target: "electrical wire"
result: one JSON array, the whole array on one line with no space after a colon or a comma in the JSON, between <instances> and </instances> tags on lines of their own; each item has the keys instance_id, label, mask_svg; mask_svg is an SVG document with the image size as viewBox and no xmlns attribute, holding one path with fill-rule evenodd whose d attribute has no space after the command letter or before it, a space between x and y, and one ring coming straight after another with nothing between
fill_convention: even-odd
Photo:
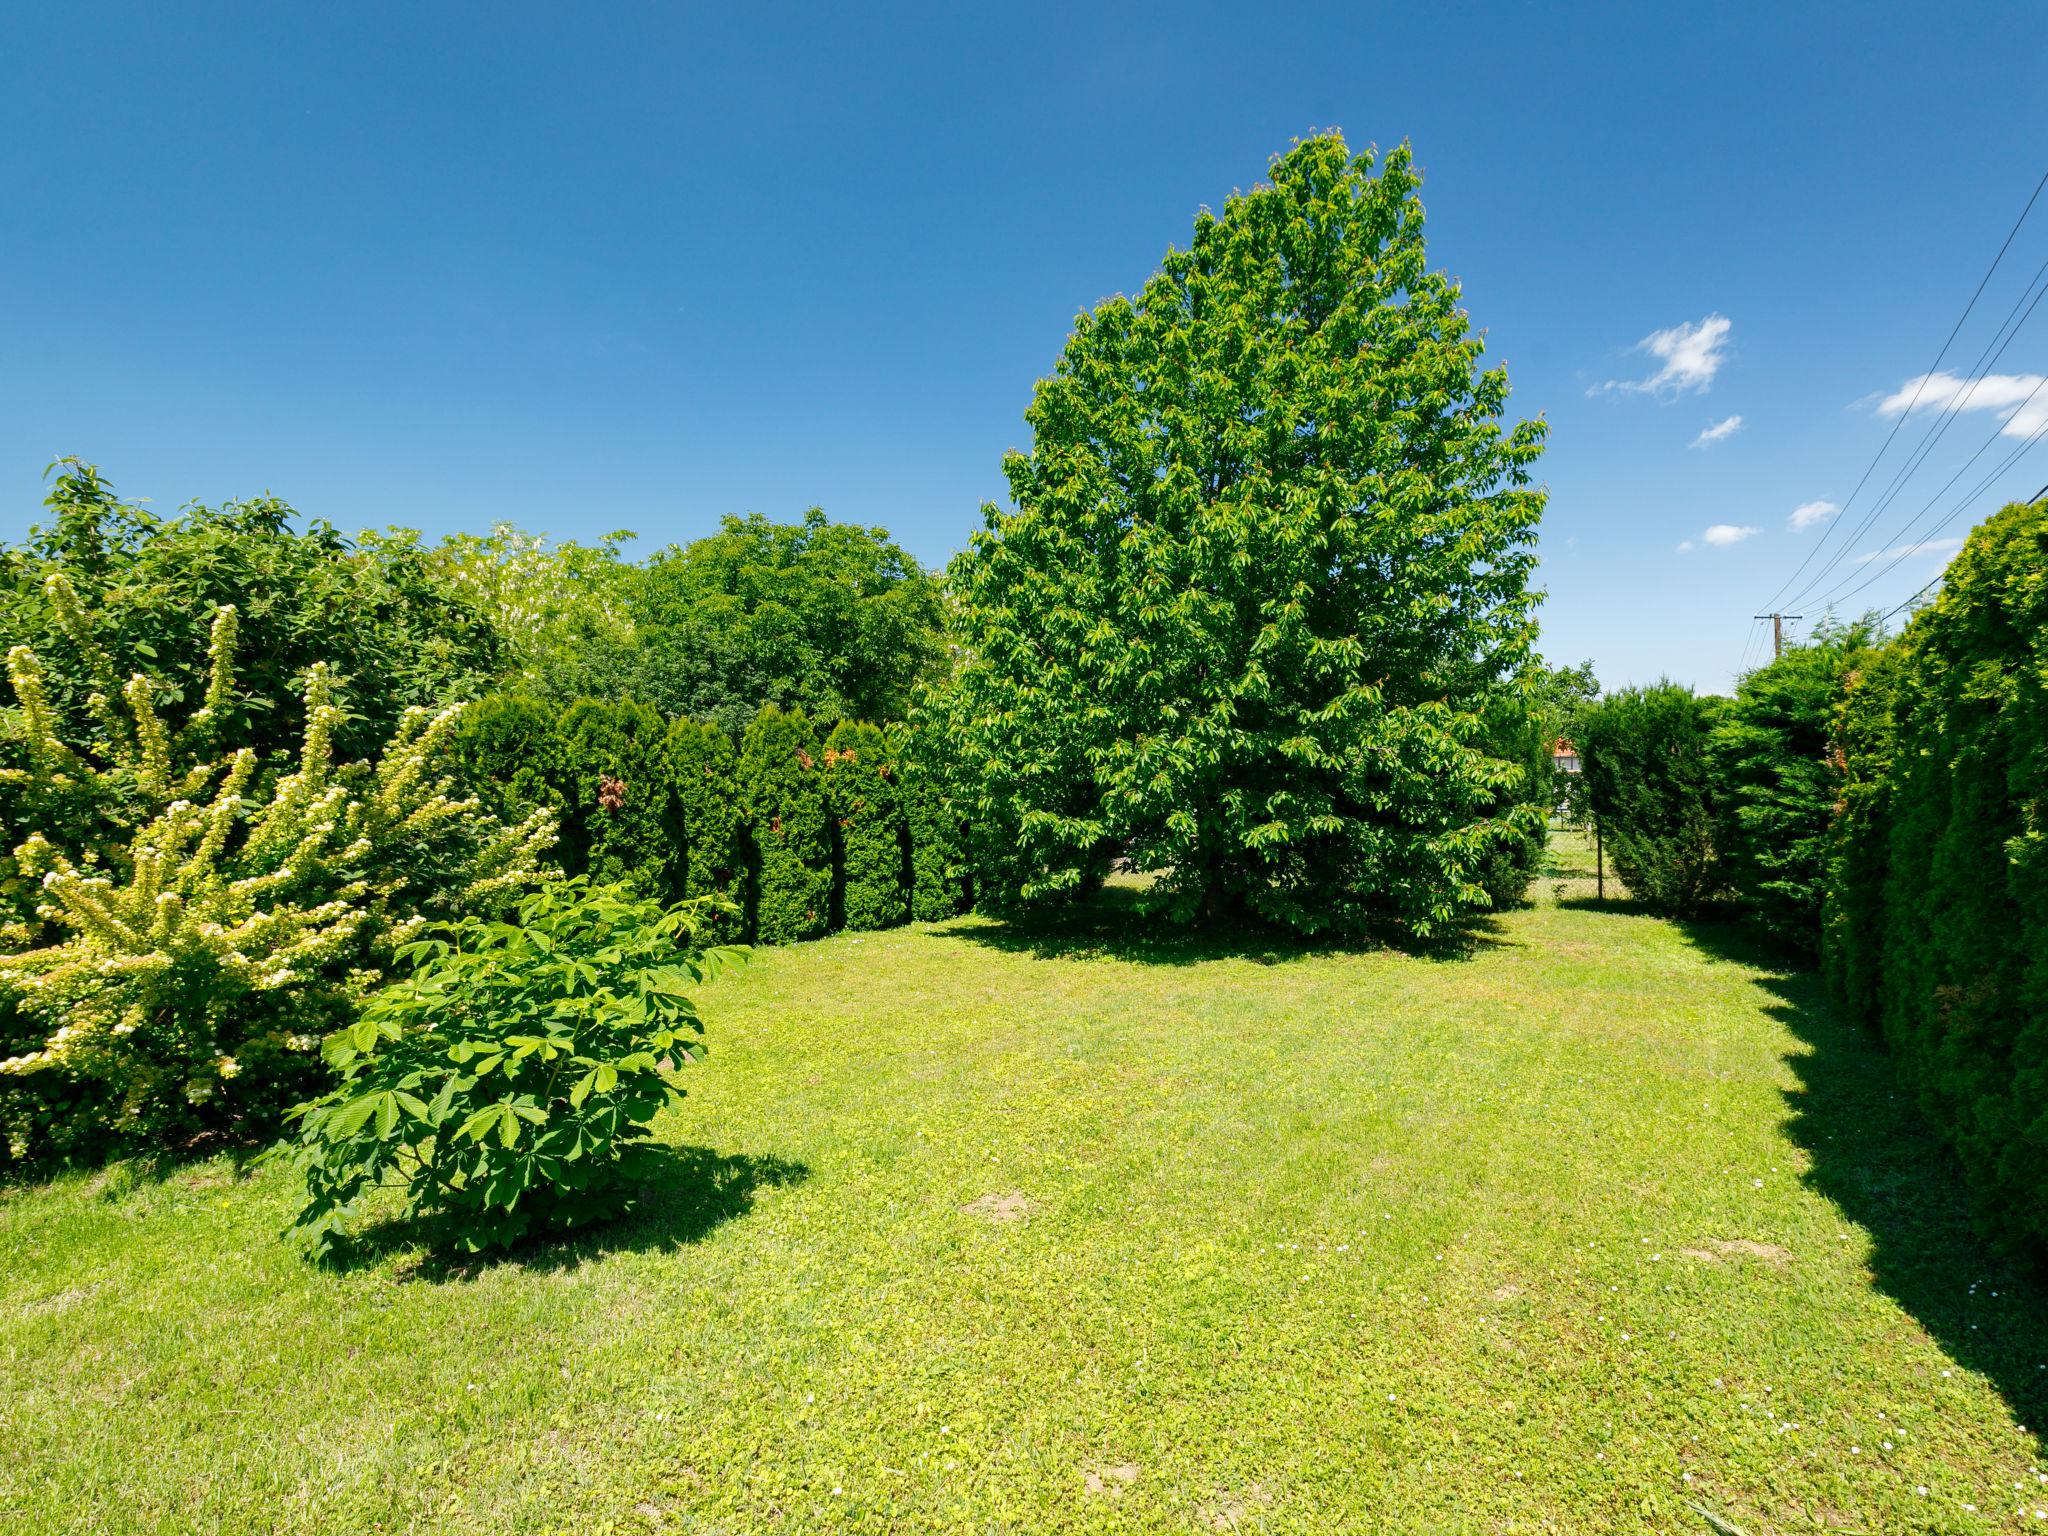
<instances>
[{"instance_id":1,"label":"electrical wire","mask_svg":"<svg viewBox=\"0 0 2048 1536\"><path fill-rule=\"evenodd\" d=\"M1923 372L1913 398L1901 414L1840 511L1792 574L1763 606L1772 609L1827 543L1829 538L1874 472L1915 406L1928 380L1939 371L1942 362L2044 189L2048 187L2048 171L2044 173L1929 368Z\"/></svg>"}]
</instances>

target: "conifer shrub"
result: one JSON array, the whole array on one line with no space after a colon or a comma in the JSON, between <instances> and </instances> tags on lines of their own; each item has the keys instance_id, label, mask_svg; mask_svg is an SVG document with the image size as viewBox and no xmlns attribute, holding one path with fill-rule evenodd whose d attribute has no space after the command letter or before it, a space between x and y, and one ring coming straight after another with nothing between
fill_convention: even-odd
<instances>
[{"instance_id":1,"label":"conifer shrub","mask_svg":"<svg viewBox=\"0 0 2048 1536\"><path fill-rule=\"evenodd\" d=\"M2008 507L1976 528L1949 568L1941 596L1912 620L1891 656L1850 687L1842 731L1847 783L1834 841L1827 905L1828 972L1840 998L1852 1009L1874 1011L1898 1061L1901 1078L1954 1147L1992 1225L2037 1245L2048 1242L2048 501Z\"/></svg>"},{"instance_id":2,"label":"conifer shrub","mask_svg":"<svg viewBox=\"0 0 2048 1536\"><path fill-rule=\"evenodd\" d=\"M1743 677L1710 742L1721 825L1717 835L1730 885L1746 916L1781 943L1810 955L1819 953L1829 827L1841 798L1842 772L1834 736L1848 678L1871 659L1870 626L1822 627L1809 644L1799 645Z\"/></svg>"},{"instance_id":3,"label":"conifer shrub","mask_svg":"<svg viewBox=\"0 0 2048 1536\"><path fill-rule=\"evenodd\" d=\"M738 903L742 900L748 852L738 800L737 757L731 737L717 724L680 718L669 726L667 747L672 819L681 848L682 870L681 894L688 898L721 898L710 910L710 921L721 934L735 924Z\"/></svg>"},{"instance_id":4,"label":"conifer shrub","mask_svg":"<svg viewBox=\"0 0 2048 1536\"><path fill-rule=\"evenodd\" d=\"M1653 910L1675 915L1692 915L1726 888L1726 872L1717 843L1720 814L1715 768L1708 746L1725 701L1667 682L1653 686L1619 690L1587 709L1580 720L1580 747L1589 810L1616 869L1632 896Z\"/></svg>"},{"instance_id":5,"label":"conifer shrub","mask_svg":"<svg viewBox=\"0 0 2048 1536\"><path fill-rule=\"evenodd\" d=\"M909 919L911 887L908 829L903 812L900 771L891 737L876 725L841 720L828 737L824 753L830 808L838 829L840 884L839 908L844 926L859 931L900 925Z\"/></svg>"},{"instance_id":6,"label":"conifer shrub","mask_svg":"<svg viewBox=\"0 0 2048 1536\"><path fill-rule=\"evenodd\" d=\"M898 725L891 730L896 756L904 835L908 844L911 915L918 922L940 921L968 910L974 903L967 842L955 800L949 792L944 774L931 758L944 737L942 732L926 725L914 727Z\"/></svg>"},{"instance_id":7,"label":"conifer shrub","mask_svg":"<svg viewBox=\"0 0 2048 1536\"><path fill-rule=\"evenodd\" d=\"M636 701L580 700L562 712L559 729L564 864L570 874L587 874L598 883L630 882L657 899L673 899L681 895L683 862L671 805L671 766L667 725L653 709Z\"/></svg>"},{"instance_id":8,"label":"conifer shrub","mask_svg":"<svg viewBox=\"0 0 2048 1536\"><path fill-rule=\"evenodd\" d=\"M739 805L751 847L750 930L760 943L773 944L818 937L828 930L832 909L834 854L826 804L822 750L806 714L767 706L745 731L736 771Z\"/></svg>"}]
</instances>

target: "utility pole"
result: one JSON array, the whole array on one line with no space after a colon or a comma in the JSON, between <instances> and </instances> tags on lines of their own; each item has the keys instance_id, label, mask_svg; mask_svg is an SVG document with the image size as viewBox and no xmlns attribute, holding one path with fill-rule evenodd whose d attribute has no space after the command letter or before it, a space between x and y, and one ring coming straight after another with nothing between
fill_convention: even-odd
<instances>
[{"instance_id":1,"label":"utility pole","mask_svg":"<svg viewBox=\"0 0 2048 1536\"><path fill-rule=\"evenodd\" d=\"M1773 624L1774 648L1774 660L1781 658L1784 644L1783 625L1788 620L1802 620L1804 615L1776 613L1754 615L1757 620L1770 619Z\"/></svg>"}]
</instances>

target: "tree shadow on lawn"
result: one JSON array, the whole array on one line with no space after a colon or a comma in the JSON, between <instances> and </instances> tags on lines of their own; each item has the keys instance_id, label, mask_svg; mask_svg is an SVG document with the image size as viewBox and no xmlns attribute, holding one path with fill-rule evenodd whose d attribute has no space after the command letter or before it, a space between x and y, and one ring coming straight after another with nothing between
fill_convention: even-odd
<instances>
[{"instance_id":1,"label":"tree shadow on lawn","mask_svg":"<svg viewBox=\"0 0 2048 1536\"><path fill-rule=\"evenodd\" d=\"M1789 1134L1811 1159L1803 1180L1869 1235L1872 1282L1907 1310L1958 1365L1989 1379L2030 1434L2048 1427L2048 1284L2031 1258L2006 1252L1973 1227L1969 1192L1961 1169L1895 1077L1892 1060L1875 1034L1840 1018L1830 1005L1819 973L1733 922L1699 921L1681 925L1689 941L1712 957L1759 969L1761 985L1776 999L1765 1011L1786 1023L1806 1048L1787 1057L1800 1081L1787 1092Z\"/></svg>"},{"instance_id":2,"label":"tree shadow on lawn","mask_svg":"<svg viewBox=\"0 0 2048 1536\"><path fill-rule=\"evenodd\" d=\"M704 1240L722 1226L751 1212L757 1190L801 1184L810 1174L807 1164L770 1155L722 1154L703 1146L650 1146L644 1149L648 1167L632 1207L617 1217L568 1230L536 1232L506 1250L468 1255L455 1250L445 1225L434 1220L409 1222L393 1216L352 1236L334 1262L344 1271L371 1267L394 1255L413 1255L401 1268L401 1278L439 1282L470 1279L489 1269L507 1266L542 1272L569 1270L611 1252L673 1251Z\"/></svg>"},{"instance_id":3,"label":"tree shadow on lawn","mask_svg":"<svg viewBox=\"0 0 2048 1536\"><path fill-rule=\"evenodd\" d=\"M931 929L936 935L968 941L1007 953L1024 954L1043 959L1109 959L1146 965L1187 966L1234 959L1275 966L1309 959L1385 949L1438 960L1467 959L1482 949L1513 946L1494 917L1483 917L1435 940L1421 940L1391 932L1350 939L1308 937L1278 926L1247 920L1231 920L1200 926L1184 925L1141 910L1142 892L1134 887L1111 885L1072 906L1029 916L981 916L949 922Z\"/></svg>"}]
</instances>

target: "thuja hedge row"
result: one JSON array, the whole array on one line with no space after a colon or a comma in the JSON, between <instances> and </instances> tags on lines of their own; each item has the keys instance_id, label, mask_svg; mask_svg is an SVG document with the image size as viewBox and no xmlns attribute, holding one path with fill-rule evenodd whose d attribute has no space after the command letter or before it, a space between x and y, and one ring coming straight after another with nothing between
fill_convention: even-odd
<instances>
[{"instance_id":1,"label":"thuja hedge row","mask_svg":"<svg viewBox=\"0 0 2048 1536\"><path fill-rule=\"evenodd\" d=\"M1850 1011L1880 1027L1895 1053L1902 1080L1950 1141L1992 1220L2012 1235L2048 1245L2048 502L2010 506L1975 530L1949 569L1941 596L1849 683L1836 739L1844 784L1832 831L1824 917L1824 962L1833 993Z\"/></svg>"},{"instance_id":2,"label":"thuja hedge row","mask_svg":"<svg viewBox=\"0 0 2048 1536\"><path fill-rule=\"evenodd\" d=\"M811 938L839 928L873 929L954 915L970 900L960 832L907 730L841 720L822 738L804 713L765 708L736 743L717 725L684 719L669 722L643 703L584 700L568 706L505 694L488 698L468 711L456 747L465 779L494 809L551 809L561 822L557 855L567 872L630 882L667 900L718 893L731 902L730 937L768 944Z\"/></svg>"}]
</instances>

